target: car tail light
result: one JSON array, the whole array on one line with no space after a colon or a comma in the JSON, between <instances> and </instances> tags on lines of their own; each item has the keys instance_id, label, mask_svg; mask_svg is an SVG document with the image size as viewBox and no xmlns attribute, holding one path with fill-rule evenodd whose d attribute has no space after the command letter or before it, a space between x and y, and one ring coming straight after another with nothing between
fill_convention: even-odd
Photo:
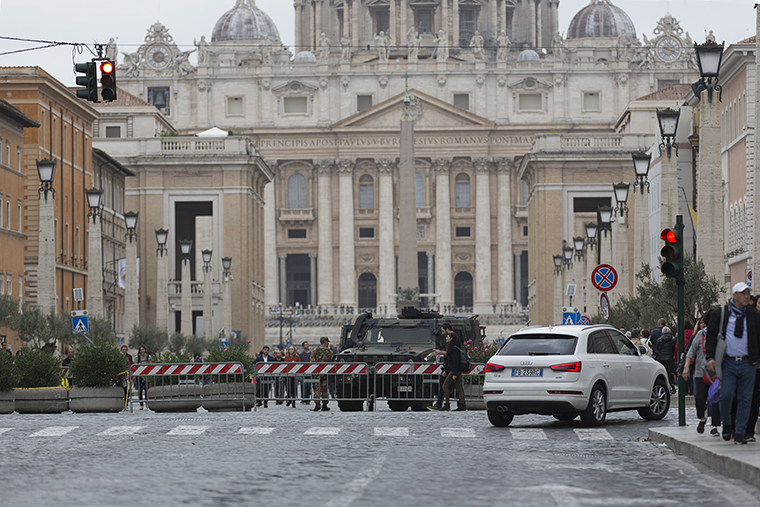
<instances>
[{"instance_id":1,"label":"car tail light","mask_svg":"<svg viewBox=\"0 0 760 507\"><path fill-rule=\"evenodd\" d=\"M502 390L491 390L487 391L483 391L483 394L486 395L496 395L503 394L504 391Z\"/></svg>"},{"instance_id":2,"label":"car tail light","mask_svg":"<svg viewBox=\"0 0 760 507\"><path fill-rule=\"evenodd\" d=\"M503 366L491 363L487 363L486 366L485 371L488 372L493 372L502 371L506 368Z\"/></svg>"},{"instance_id":3,"label":"car tail light","mask_svg":"<svg viewBox=\"0 0 760 507\"><path fill-rule=\"evenodd\" d=\"M551 371L577 372L581 372L581 363L579 360L578 362L566 363L555 365L550 366Z\"/></svg>"}]
</instances>

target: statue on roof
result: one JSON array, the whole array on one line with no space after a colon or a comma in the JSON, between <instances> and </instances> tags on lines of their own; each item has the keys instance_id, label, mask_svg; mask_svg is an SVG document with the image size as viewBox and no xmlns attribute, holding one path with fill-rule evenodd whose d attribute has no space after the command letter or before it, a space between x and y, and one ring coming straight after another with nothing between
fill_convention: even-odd
<instances>
[{"instance_id":1,"label":"statue on roof","mask_svg":"<svg viewBox=\"0 0 760 507\"><path fill-rule=\"evenodd\" d=\"M207 66L209 62L209 44L206 40L205 35L201 37L200 42L198 42L194 39L193 43L196 47L198 52L198 66Z\"/></svg>"},{"instance_id":2,"label":"statue on roof","mask_svg":"<svg viewBox=\"0 0 760 507\"><path fill-rule=\"evenodd\" d=\"M327 63L330 51L330 46L331 42L324 32L319 36L318 47L318 63Z\"/></svg>"},{"instance_id":3,"label":"statue on roof","mask_svg":"<svg viewBox=\"0 0 760 507\"><path fill-rule=\"evenodd\" d=\"M419 51L421 42L421 38L416 27L412 25L409 29L407 33L407 39L408 61L411 62L417 62L418 60Z\"/></svg>"},{"instance_id":4,"label":"statue on roof","mask_svg":"<svg viewBox=\"0 0 760 507\"><path fill-rule=\"evenodd\" d=\"M380 32L375 38L375 40L377 47L379 61L383 63L387 63L389 58L390 48L390 43L388 35L384 31L380 31Z\"/></svg>"},{"instance_id":5,"label":"statue on roof","mask_svg":"<svg viewBox=\"0 0 760 507\"><path fill-rule=\"evenodd\" d=\"M507 35L505 30L501 30L500 34L497 38L497 43L498 47L497 52L497 61L502 62L506 62L508 58L512 43L510 39Z\"/></svg>"},{"instance_id":6,"label":"statue on roof","mask_svg":"<svg viewBox=\"0 0 760 507\"><path fill-rule=\"evenodd\" d=\"M118 52L117 43L116 45L115 40L112 36L106 46L105 51L105 55L106 59L110 61L115 65L117 64Z\"/></svg>"},{"instance_id":7,"label":"statue on roof","mask_svg":"<svg viewBox=\"0 0 760 507\"><path fill-rule=\"evenodd\" d=\"M346 62L350 62L351 58L351 40L348 32L345 32L343 36L340 40L341 52L341 61Z\"/></svg>"},{"instance_id":8,"label":"statue on roof","mask_svg":"<svg viewBox=\"0 0 760 507\"><path fill-rule=\"evenodd\" d=\"M478 30L476 30L470 41L469 45L472 51L472 53L476 61L485 61L484 39Z\"/></svg>"}]
</instances>

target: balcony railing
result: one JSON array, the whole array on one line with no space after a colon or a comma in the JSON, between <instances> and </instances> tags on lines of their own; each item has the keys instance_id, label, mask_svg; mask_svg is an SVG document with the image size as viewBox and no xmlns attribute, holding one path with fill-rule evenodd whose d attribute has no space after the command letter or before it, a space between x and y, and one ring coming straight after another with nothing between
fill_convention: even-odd
<instances>
[{"instance_id":1,"label":"balcony railing","mask_svg":"<svg viewBox=\"0 0 760 507\"><path fill-rule=\"evenodd\" d=\"M314 218L313 208L296 209L288 208L280 208L279 220L283 222L312 222Z\"/></svg>"}]
</instances>

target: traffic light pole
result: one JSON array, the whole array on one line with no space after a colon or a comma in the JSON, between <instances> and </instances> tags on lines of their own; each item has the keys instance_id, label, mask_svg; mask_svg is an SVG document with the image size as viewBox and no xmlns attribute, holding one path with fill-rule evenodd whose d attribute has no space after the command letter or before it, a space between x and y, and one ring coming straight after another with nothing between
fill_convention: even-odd
<instances>
[{"instance_id":1,"label":"traffic light pole","mask_svg":"<svg viewBox=\"0 0 760 507\"><path fill-rule=\"evenodd\" d=\"M678 337L678 352L678 362L685 353L684 346L685 339L684 318L684 293L685 279L683 270L682 268L676 279L677 289L677 315ZM678 374L678 410L679 426L686 426L685 417L685 406L686 382L682 375ZM682 215L677 215L675 228L679 237L683 244L683 230L684 228Z\"/></svg>"}]
</instances>

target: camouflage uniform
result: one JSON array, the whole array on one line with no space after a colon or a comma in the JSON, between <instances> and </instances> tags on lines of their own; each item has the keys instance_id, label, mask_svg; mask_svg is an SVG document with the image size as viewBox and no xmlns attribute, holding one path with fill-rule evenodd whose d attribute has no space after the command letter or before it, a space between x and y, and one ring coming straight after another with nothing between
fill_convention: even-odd
<instances>
[{"instance_id":1,"label":"camouflage uniform","mask_svg":"<svg viewBox=\"0 0 760 507\"><path fill-rule=\"evenodd\" d=\"M313 363L328 363L333 361L333 353L328 344L323 344L312 352L310 360ZM314 387L314 397L317 401L320 397L323 399L323 403L326 403L329 398L327 376L325 375L319 375L319 382Z\"/></svg>"}]
</instances>

